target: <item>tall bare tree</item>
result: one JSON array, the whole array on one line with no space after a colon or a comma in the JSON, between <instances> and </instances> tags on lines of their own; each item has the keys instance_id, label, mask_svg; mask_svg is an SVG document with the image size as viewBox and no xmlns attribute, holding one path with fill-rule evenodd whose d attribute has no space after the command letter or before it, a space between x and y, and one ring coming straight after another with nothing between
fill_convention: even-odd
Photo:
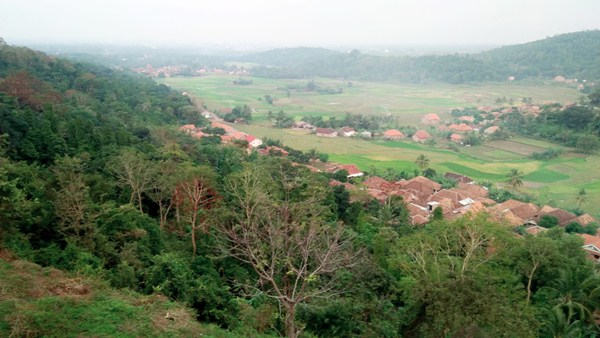
<instances>
[{"instance_id":1,"label":"tall bare tree","mask_svg":"<svg viewBox=\"0 0 600 338\"><path fill-rule=\"evenodd\" d=\"M159 215L160 227L164 228L166 224L168 216L174 205L173 195L177 184L178 174L178 164L172 161L162 161L154 164L154 172L155 174L150 184L150 187L147 193L150 199L156 203L159 209Z\"/></svg>"},{"instance_id":2,"label":"tall bare tree","mask_svg":"<svg viewBox=\"0 0 600 338\"><path fill-rule=\"evenodd\" d=\"M110 161L107 166L110 172L117 177L119 184L124 187L129 187L131 191L130 200L131 204L137 205L141 213L143 213L142 202L142 194L149 189L154 175L153 167L144 154L132 149L123 149L121 153Z\"/></svg>"},{"instance_id":3,"label":"tall bare tree","mask_svg":"<svg viewBox=\"0 0 600 338\"><path fill-rule=\"evenodd\" d=\"M214 188L214 175L210 168L190 168L186 174L184 179L177 184L173 195L173 202L185 224L190 226L190 234L194 257L196 254L197 248L196 237L197 231L201 230L205 233L209 233L209 220L208 213L215 205L217 201L217 194Z\"/></svg>"},{"instance_id":4,"label":"tall bare tree","mask_svg":"<svg viewBox=\"0 0 600 338\"><path fill-rule=\"evenodd\" d=\"M267 295L277 300L284 311L286 333L287 337L297 337L300 332L295 320L297 305L318 297L327 297L335 293L336 270L350 266L353 261L352 256L347 249L349 242L343 239L344 227L340 224L328 224L322 219L326 209L322 207L321 198L317 191L305 191L292 199L290 192L298 187L297 176L282 177L280 183L284 190L274 188L273 177L266 177L257 170L248 169L226 182L226 193L230 196L232 205L218 228L223 236L229 254L252 267L258 276L257 287Z\"/></svg>"}]
</instances>

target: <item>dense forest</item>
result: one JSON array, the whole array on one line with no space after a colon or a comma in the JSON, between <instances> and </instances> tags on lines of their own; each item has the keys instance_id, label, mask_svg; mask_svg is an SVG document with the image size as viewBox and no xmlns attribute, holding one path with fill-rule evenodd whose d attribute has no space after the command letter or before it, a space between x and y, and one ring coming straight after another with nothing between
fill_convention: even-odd
<instances>
[{"instance_id":1,"label":"dense forest","mask_svg":"<svg viewBox=\"0 0 600 338\"><path fill-rule=\"evenodd\" d=\"M214 139L198 140L176 130L183 124L206 125L206 121L189 98L149 79L88 64L74 63L26 49L0 44L0 291L0 336L71 336L160 335L146 320L143 331L128 331L143 314L131 309L136 296L141 307L153 302L149 295L164 297L189 307L199 322L220 326L220 336L355 337L596 337L599 331L595 315L600 308L600 282L596 268L581 249L582 240L557 226L538 236L519 236L505 225L494 223L483 214L450 221L439 219L421 227L409 224L407 207L401 198L390 198L382 203L330 184L330 174L316 173L285 158L247 153L245 146L221 144ZM43 292L11 293L19 270L29 266L40 284L48 278L38 266L22 264L19 269L6 266L5 257L13 257L60 270L95 281L89 285L108 294L97 298L46 296ZM89 314L102 313L103 322L124 321L110 312L127 316L127 323L105 327L101 333L89 328L97 319ZM170 335L201 335L191 328ZM180 320L168 311L161 318L166 322ZM34 298L24 306L19 297ZM118 302L116 290L127 296Z\"/></svg>"}]
</instances>

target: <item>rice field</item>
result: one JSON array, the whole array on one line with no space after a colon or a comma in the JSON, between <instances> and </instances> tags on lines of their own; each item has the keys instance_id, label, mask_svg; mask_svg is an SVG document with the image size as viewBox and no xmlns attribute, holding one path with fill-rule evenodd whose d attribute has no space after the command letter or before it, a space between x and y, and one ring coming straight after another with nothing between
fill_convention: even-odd
<instances>
[{"instance_id":1,"label":"rice field","mask_svg":"<svg viewBox=\"0 0 600 338\"><path fill-rule=\"evenodd\" d=\"M328 79L314 79L318 84L327 87L343 87L343 94L320 95L314 92L290 91L289 97L285 86L306 84L308 80L276 80L252 78L254 84L247 86L232 85L232 81L238 77L222 76L210 76L198 78L172 78L160 80L174 88L186 91L201 101L210 109L230 108L239 105L247 104L254 109L252 125L234 125L238 129L261 138L279 139L288 146L305 151L313 148L328 154L331 161L342 163L353 163L363 170L393 168L397 170L411 172L416 169L414 161L421 153L429 158L431 167L441 173L448 171L460 173L480 181L505 182L507 174L513 167L524 173L524 191L531 194L541 202L568 209L575 209L575 196L580 187L585 187L590 200L582 209L600 218L600 210L595 208L600 199L600 157L577 154L566 148L560 158L549 161L537 161L527 158L531 153L562 147L542 140L516 137L503 141L496 141L473 147L460 147L458 152L449 150L443 140L433 147L416 143L411 140L398 141L368 140L356 138L330 138L318 137L305 131L272 128L266 117L267 112L283 110L298 120L305 116L340 116L345 113L380 114L393 114L406 125L418 125L424 113L436 112L443 119L448 117L452 108L481 105L493 105L496 97L508 97L517 102L523 97L532 97L535 102L561 102L576 101L580 93L571 88L554 85L488 84L474 86L384 84L353 81L351 88L345 81ZM265 94L276 98L272 105L264 101Z\"/></svg>"}]
</instances>

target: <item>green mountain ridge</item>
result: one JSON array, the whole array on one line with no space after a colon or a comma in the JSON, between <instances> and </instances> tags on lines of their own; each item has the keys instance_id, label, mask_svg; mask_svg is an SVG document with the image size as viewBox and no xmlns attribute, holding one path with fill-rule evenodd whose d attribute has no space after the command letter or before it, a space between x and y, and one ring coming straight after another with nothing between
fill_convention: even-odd
<instances>
[{"instance_id":1,"label":"green mountain ridge","mask_svg":"<svg viewBox=\"0 0 600 338\"><path fill-rule=\"evenodd\" d=\"M241 59L263 64L265 66L254 69L253 74L259 76L281 78L289 77L306 78L319 76L376 81L390 81L424 83L433 82L463 83L470 82L503 81L510 75L518 79L533 78L551 78L559 75L569 78L593 80L600 79L600 30L564 34L524 44L503 47L480 53L466 55L460 54L411 57L404 56L392 57L375 56L361 53L357 49L347 54L324 49L312 48L279 49L251 55Z\"/></svg>"}]
</instances>

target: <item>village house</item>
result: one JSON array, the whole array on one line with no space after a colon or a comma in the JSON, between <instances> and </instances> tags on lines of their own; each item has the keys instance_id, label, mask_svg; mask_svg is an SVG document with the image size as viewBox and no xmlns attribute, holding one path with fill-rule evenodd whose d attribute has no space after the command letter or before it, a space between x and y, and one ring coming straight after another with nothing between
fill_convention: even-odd
<instances>
[{"instance_id":1,"label":"village house","mask_svg":"<svg viewBox=\"0 0 600 338\"><path fill-rule=\"evenodd\" d=\"M467 184L475 182L472 179L466 176L460 174L449 172L448 172L443 176L447 179L453 180L459 183L467 183Z\"/></svg>"},{"instance_id":2,"label":"village house","mask_svg":"<svg viewBox=\"0 0 600 338\"><path fill-rule=\"evenodd\" d=\"M465 137L459 134L454 133L450 135L450 141L456 143L462 144Z\"/></svg>"},{"instance_id":3,"label":"village house","mask_svg":"<svg viewBox=\"0 0 600 338\"><path fill-rule=\"evenodd\" d=\"M432 139L431 135L426 131L424 130L418 130L412 137L412 139L416 142L423 143L430 139Z\"/></svg>"},{"instance_id":4,"label":"village house","mask_svg":"<svg viewBox=\"0 0 600 338\"><path fill-rule=\"evenodd\" d=\"M469 132L473 131L473 128L470 126L464 123L460 123L462 124L452 124L447 128L450 130L456 132Z\"/></svg>"},{"instance_id":5,"label":"village house","mask_svg":"<svg viewBox=\"0 0 600 338\"><path fill-rule=\"evenodd\" d=\"M436 125L440 123L441 121L440 117L437 114L433 113L429 113L431 114L426 114L421 121L423 124L430 125Z\"/></svg>"},{"instance_id":6,"label":"village house","mask_svg":"<svg viewBox=\"0 0 600 338\"><path fill-rule=\"evenodd\" d=\"M356 133L356 132L353 128L349 127L344 127L340 129L340 131L341 135L345 137L351 137L355 135Z\"/></svg>"},{"instance_id":7,"label":"village house","mask_svg":"<svg viewBox=\"0 0 600 338\"><path fill-rule=\"evenodd\" d=\"M600 237L592 235L586 234L578 234L583 240L584 244L582 247L587 254L590 259L600 264Z\"/></svg>"},{"instance_id":8,"label":"village house","mask_svg":"<svg viewBox=\"0 0 600 338\"><path fill-rule=\"evenodd\" d=\"M259 154L264 155L274 155L283 157L287 157L290 153L288 152L282 148L275 146L267 146L264 148L256 150Z\"/></svg>"},{"instance_id":9,"label":"village house","mask_svg":"<svg viewBox=\"0 0 600 338\"><path fill-rule=\"evenodd\" d=\"M338 132L331 128L317 128L316 131L316 135L319 136L325 137L329 137L333 138L338 136Z\"/></svg>"},{"instance_id":10,"label":"village house","mask_svg":"<svg viewBox=\"0 0 600 338\"><path fill-rule=\"evenodd\" d=\"M473 123L475 119L473 116L470 116L464 115L459 117L458 116L457 120L460 121L471 123Z\"/></svg>"},{"instance_id":11,"label":"village house","mask_svg":"<svg viewBox=\"0 0 600 338\"><path fill-rule=\"evenodd\" d=\"M344 165L340 165L336 167L338 168L333 172L336 172L342 170L346 170L348 173L347 178L352 178L361 177L365 174L364 173L360 171L356 165L352 164L348 164Z\"/></svg>"},{"instance_id":12,"label":"village house","mask_svg":"<svg viewBox=\"0 0 600 338\"><path fill-rule=\"evenodd\" d=\"M395 129L389 129L391 130L387 130L383 133L384 139L389 140L401 140L405 138L405 135L401 132Z\"/></svg>"},{"instance_id":13,"label":"village house","mask_svg":"<svg viewBox=\"0 0 600 338\"><path fill-rule=\"evenodd\" d=\"M483 131L485 135L490 135L494 133L499 130L499 126L492 126L487 128Z\"/></svg>"},{"instance_id":14,"label":"village house","mask_svg":"<svg viewBox=\"0 0 600 338\"><path fill-rule=\"evenodd\" d=\"M211 127L214 128L220 128L222 129L227 133L235 132L237 130L231 126L227 124L215 121L211 121Z\"/></svg>"},{"instance_id":15,"label":"village house","mask_svg":"<svg viewBox=\"0 0 600 338\"><path fill-rule=\"evenodd\" d=\"M262 140L259 139L252 135L246 135L245 139L248 143L249 146L253 148L258 148L261 144L262 146Z\"/></svg>"}]
</instances>

